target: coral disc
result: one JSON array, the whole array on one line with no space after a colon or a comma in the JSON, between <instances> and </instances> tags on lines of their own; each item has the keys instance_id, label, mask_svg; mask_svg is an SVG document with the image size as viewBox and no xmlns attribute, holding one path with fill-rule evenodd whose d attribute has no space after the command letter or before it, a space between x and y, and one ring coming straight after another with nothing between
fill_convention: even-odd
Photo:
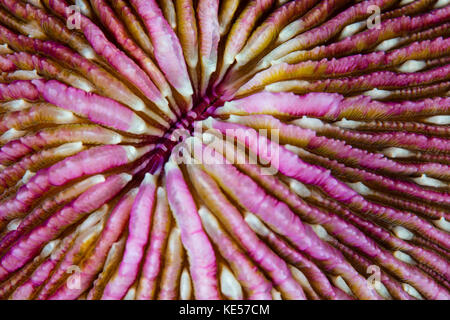
<instances>
[{"instance_id":1,"label":"coral disc","mask_svg":"<svg viewBox=\"0 0 450 320\"><path fill-rule=\"evenodd\" d=\"M450 3L445 0L75 0L0 0L0 299L313 299L450 299L450 81Z\"/></svg>"}]
</instances>

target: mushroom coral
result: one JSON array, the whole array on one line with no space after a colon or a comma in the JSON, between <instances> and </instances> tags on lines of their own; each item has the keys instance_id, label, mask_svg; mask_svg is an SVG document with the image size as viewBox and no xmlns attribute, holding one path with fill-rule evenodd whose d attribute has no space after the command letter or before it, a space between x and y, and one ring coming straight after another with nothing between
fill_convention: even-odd
<instances>
[{"instance_id":1,"label":"mushroom coral","mask_svg":"<svg viewBox=\"0 0 450 320\"><path fill-rule=\"evenodd\" d=\"M445 0L172 0L0 0L0 299L338 299L450 299L450 124L450 3Z\"/></svg>"}]
</instances>

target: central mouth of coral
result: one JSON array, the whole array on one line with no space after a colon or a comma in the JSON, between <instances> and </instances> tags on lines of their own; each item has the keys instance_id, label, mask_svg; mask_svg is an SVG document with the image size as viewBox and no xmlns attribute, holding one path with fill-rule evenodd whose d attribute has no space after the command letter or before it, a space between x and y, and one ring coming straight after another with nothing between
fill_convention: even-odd
<instances>
[{"instance_id":1,"label":"central mouth of coral","mask_svg":"<svg viewBox=\"0 0 450 320\"><path fill-rule=\"evenodd\" d=\"M154 149L147 155L148 165L142 171L143 173L148 172L153 174L161 169L167 161L176 145L183 142L187 137L191 135L194 129L194 123L205 119L213 113L215 109L225 102L215 94L210 94L197 99L197 101L191 109L180 116L170 127L161 138L156 141Z\"/></svg>"}]
</instances>

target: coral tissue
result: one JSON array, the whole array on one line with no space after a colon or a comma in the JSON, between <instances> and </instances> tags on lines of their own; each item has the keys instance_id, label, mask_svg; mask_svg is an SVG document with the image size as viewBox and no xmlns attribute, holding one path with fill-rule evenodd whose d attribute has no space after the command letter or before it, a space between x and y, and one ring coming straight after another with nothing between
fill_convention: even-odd
<instances>
[{"instance_id":1,"label":"coral tissue","mask_svg":"<svg viewBox=\"0 0 450 320\"><path fill-rule=\"evenodd\" d=\"M450 3L445 0L75 0L0 0L0 299L446 299L450 299Z\"/></svg>"}]
</instances>

